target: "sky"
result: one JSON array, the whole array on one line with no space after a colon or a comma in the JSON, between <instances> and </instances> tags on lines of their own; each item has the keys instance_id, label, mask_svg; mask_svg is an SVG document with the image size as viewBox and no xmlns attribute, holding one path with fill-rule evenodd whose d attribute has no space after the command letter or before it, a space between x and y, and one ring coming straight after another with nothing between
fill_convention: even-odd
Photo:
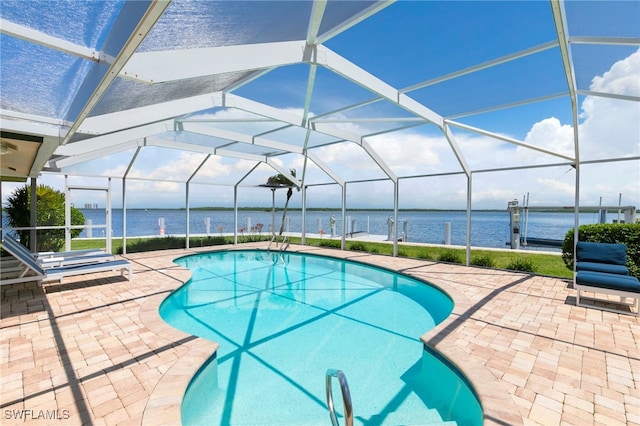
<instances>
[{"instance_id":1,"label":"sky","mask_svg":"<svg viewBox=\"0 0 640 426\"><path fill-rule=\"evenodd\" d=\"M485 2L398 2L326 43L327 47L373 73L376 77L400 89L554 40L555 34L548 2L500 2L500 7L487 8ZM465 113L566 91L566 81L557 49L549 49L533 56L408 92L408 95L447 118L466 125L477 127L559 154L574 156L574 133L569 99L565 96L511 108L469 115ZM595 162L580 166L580 204L584 206L609 205L640 205L640 160L598 164L598 159L640 156L640 102L582 95L578 97L580 159ZM575 202L576 169L568 165L486 173L491 169L568 162L565 160L452 126L451 130L470 170L473 209L506 209L508 201L529 199L530 205L570 206ZM468 183L447 140L434 125L425 125L366 138L367 142L399 179L399 208L466 209ZM126 185L127 207L185 207L186 200L185 181L202 161L204 155L147 146L136 161ZM636 46L574 45L572 44L578 89L640 97L640 49ZM348 181L372 181L346 184L347 208L393 208L393 187L379 166L356 144L333 144L313 151L337 174ZM233 206L233 185L254 165L252 161L211 158L198 173L189 191L190 206ZM626 28L623 22L636 22L637 2L619 2L603 9L600 1L580 8L568 1L569 29L577 35L639 37L638 28ZM239 95L301 114L309 67L293 66L274 71L238 90ZM319 68L310 115L317 115L370 98L372 94L328 71ZM308 163L304 178L309 187L306 194L308 207L341 207L342 194L339 187L313 164ZM271 206L271 191L257 187L276 171L262 165L244 181L248 186L239 189L239 206ZM76 167L86 173L123 173L132 154L131 150ZM389 103L381 103L337 114L333 118L356 118L368 116L401 117L405 114ZM72 200L77 207L92 202L102 206L106 201L102 191L73 191ZM302 156L290 155L275 159L284 170L295 169L301 178L306 165ZM357 134L375 133L374 123L354 122L334 125ZM111 183L113 207L122 206L122 181L114 178ZM64 177L44 174L38 181L63 191ZM105 179L69 178L69 185L107 186ZM217 109L201 116L245 117L241 111ZM2 182L2 201L17 185ZM283 142L299 143L299 133L281 137ZM295 193L290 205L301 206L301 193ZM598 22L587 17L598 12ZM254 133L254 124L242 130ZM624 14L633 18L615 20ZM283 204L284 192L276 202ZM134 178L159 179L151 182Z\"/></svg>"}]
</instances>

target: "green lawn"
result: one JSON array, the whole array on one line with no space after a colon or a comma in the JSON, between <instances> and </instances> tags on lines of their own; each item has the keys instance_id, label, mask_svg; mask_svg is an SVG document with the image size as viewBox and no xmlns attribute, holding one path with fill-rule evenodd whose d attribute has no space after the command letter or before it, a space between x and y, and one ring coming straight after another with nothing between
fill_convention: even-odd
<instances>
[{"instance_id":1,"label":"green lawn","mask_svg":"<svg viewBox=\"0 0 640 426\"><path fill-rule=\"evenodd\" d=\"M471 265L491 267L499 269L513 269L566 278L571 278L573 274L572 270L567 269L560 254L524 253L507 250L486 250L479 249L471 251ZM398 255L402 257L416 258L428 260L441 261L464 264L466 257L465 249L457 249L441 246L434 247L430 246L412 245L399 244ZM347 250L353 250L392 255L394 250L392 244L385 243L354 241L347 241ZM339 246L334 244L334 240L307 239L307 244L316 245ZM292 242L297 241L293 237Z\"/></svg>"},{"instance_id":2,"label":"green lawn","mask_svg":"<svg viewBox=\"0 0 640 426\"><path fill-rule=\"evenodd\" d=\"M537 253L518 253L508 250L484 250L480 249L471 251L471 265L501 269L517 270L564 278L571 278L573 274L572 270L567 269L560 255ZM464 249L457 249L441 246L427 246L404 244L400 244L398 248L398 256L405 257L464 264L466 255ZM148 251L184 247L184 238L168 237L164 238L127 238L127 252ZM386 255L393 255L393 244L379 242L347 241L347 250L362 251ZM105 248L105 239L82 239L72 241L72 249ZM191 247L229 243L233 242L232 237L215 237L213 242L204 240L198 237L191 237ZM306 238L307 245L340 248L340 240ZM112 243L112 253L122 253L122 238L113 238ZM301 239L297 237L291 237L291 243L300 243ZM269 236L263 236L260 240L266 240ZM244 239L239 237L241 243Z\"/></svg>"}]
</instances>

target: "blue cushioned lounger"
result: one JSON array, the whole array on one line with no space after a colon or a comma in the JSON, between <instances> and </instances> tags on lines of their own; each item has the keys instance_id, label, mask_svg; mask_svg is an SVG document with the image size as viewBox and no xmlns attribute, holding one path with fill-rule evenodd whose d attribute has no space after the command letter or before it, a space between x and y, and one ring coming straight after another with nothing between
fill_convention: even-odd
<instances>
[{"instance_id":1,"label":"blue cushioned lounger","mask_svg":"<svg viewBox=\"0 0 640 426\"><path fill-rule=\"evenodd\" d=\"M576 246L576 271L585 270L629 275L626 265L627 256L626 251L627 247L623 244L609 243L600 243L579 241Z\"/></svg>"},{"instance_id":2,"label":"blue cushioned lounger","mask_svg":"<svg viewBox=\"0 0 640 426\"><path fill-rule=\"evenodd\" d=\"M629 275L629 271L627 267L623 265L615 264L604 263L590 262L576 262L576 271L586 271L601 272L615 274L625 275Z\"/></svg>"},{"instance_id":3,"label":"blue cushioned lounger","mask_svg":"<svg viewBox=\"0 0 640 426\"><path fill-rule=\"evenodd\" d=\"M629 275L629 271L626 266L626 246L622 244L583 242L578 242L576 246L576 271L574 275L574 287L577 292L577 305L589 307L596 307L603 310L639 316L640 298L640 282L636 277ZM582 304L582 295L584 291L619 296L621 305L635 307L635 312L631 310L618 309L602 305ZM626 303L627 298L633 299L633 303Z\"/></svg>"}]
</instances>

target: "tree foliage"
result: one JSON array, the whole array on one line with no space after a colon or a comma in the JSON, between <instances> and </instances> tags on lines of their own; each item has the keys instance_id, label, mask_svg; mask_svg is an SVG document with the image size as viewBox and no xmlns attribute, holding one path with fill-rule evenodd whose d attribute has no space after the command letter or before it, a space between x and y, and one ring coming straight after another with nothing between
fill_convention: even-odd
<instances>
[{"instance_id":1,"label":"tree foliage","mask_svg":"<svg viewBox=\"0 0 640 426\"><path fill-rule=\"evenodd\" d=\"M46 185L38 185L36 189L36 227L65 226L65 194ZM30 204L31 188L26 185L17 188L8 197L4 208L7 218L7 226L14 228L24 228L31 227L31 208ZM64 229L38 229L36 251L59 251L64 245L65 240ZM71 226L84 225L85 221L84 214L78 209L71 207ZM31 230L15 230L14 232L21 243L27 247L31 248ZM71 237L77 237L83 229L71 229Z\"/></svg>"}]
</instances>

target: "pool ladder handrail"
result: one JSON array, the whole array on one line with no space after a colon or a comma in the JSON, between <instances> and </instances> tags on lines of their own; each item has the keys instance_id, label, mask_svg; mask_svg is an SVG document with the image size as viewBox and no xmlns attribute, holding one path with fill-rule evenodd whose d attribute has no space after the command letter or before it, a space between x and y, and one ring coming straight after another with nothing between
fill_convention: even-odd
<instances>
[{"instance_id":1,"label":"pool ladder handrail","mask_svg":"<svg viewBox=\"0 0 640 426\"><path fill-rule=\"evenodd\" d=\"M335 411L332 390L332 380L334 377L338 379L340 386L342 397L344 410L345 426L353 426L353 408L349 388L345 374L341 370L333 369L328 369L326 373L326 393L327 403L332 424L332 426L337 426L339 425Z\"/></svg>"},{"instance_id":2,"label":"pool ladder handrail","mask_svg":"<svg viewBox=\"0 0 640 426\"><path fill-rule=\"evenodd\" d=\"M278 260L279 258L283 264L287 264L283 256L283 251L287 249L289 246L288 236L283 236L282 243L281 241L280 246L279 253ZM278 236L274 233L270 241L268 246L267 251L270 252L272 243L275 241L277 245L278 244L277 237ZM277 261L277 258L275 261L274 259L274 265Z\"/></svg>"},{"instance_id":3,"label":"pool ladder handrail","mask_svg":"<svg viewBox=\"0 0 640 426\"><path fill-rule=\"evenodd\" d=\"M271 247L272 243L276 240L276 235L274 232L270 241L267 248L267 252L269 252L271 251Z\"/></svg>"},{"instance_id":4,"label":"pool ladder handrail","mask_svg":"<svg viewBox=\"0 0 640 426\"><path fill-rule=\"evenodd\" d=\"M280 251L281 252L289 247L289 243L288 238L287 236L283 236L279 252ZM271 246L275 241L276 245L279 244L277 240L278 236L279 235L273 234L268 246L267 251L270 251L271 247Z\"/></svg>"}]
</instances>

